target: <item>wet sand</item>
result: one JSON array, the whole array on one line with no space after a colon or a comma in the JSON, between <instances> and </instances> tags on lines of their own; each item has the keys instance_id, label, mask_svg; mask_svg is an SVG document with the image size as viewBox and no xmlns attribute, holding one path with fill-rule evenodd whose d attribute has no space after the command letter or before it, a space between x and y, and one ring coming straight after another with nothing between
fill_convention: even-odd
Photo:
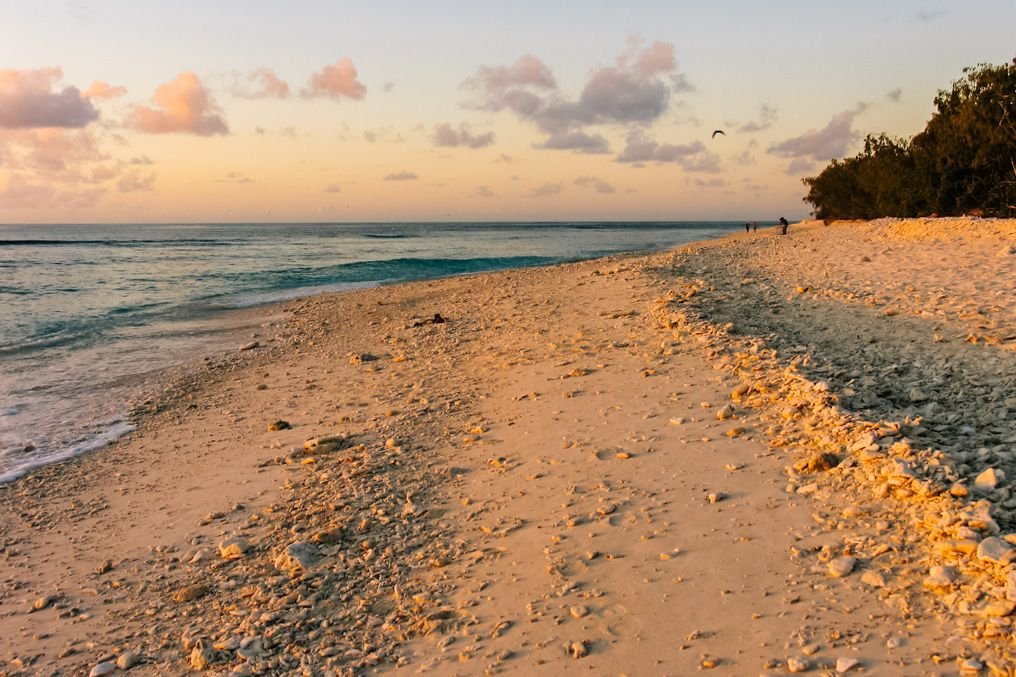
<instances>
[{"instance_id":1,"label":"wet sand","mask_svg":"<svg viewBox=\"0 0 1016 677\"><path fill-rule=\"evenodd\" d=\"M135 433L97 453L33 472L0 492L0 667L12 674L101 674L119 661L136 674L174 674L199 669L253 674L394 672L547 674L578 670L595 674L773 674L864 670L870 674L953 674L1010 670L1016 577L1009 577L1015 502L1005 477L1016 477L1016 303L1016 221L885 221L867 224L793 225L787 238L763 231L668 252L385 287L294 301L258 330L258 348L227 354L179 378L146 407Z\"/></svg>"}]
</instances>

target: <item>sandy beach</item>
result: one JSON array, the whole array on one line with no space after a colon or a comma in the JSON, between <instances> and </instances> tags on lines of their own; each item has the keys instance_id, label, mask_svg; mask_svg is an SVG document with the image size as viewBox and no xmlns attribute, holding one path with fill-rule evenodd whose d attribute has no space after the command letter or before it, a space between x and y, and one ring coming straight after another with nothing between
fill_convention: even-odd
<instances>
[{"instance_id":1,"label":"sandy beach","mask_svg":"<svg viewBox=\"0 0 1016 677\"><path fill-rule=\"evenodd\" d=\"M665 252L395 285L299 300L267 309L247 347L170 374L164 389L136 409L137 430L98 452L32 472L0 489L0 675L179 674L197 670L226 674L618 674L635 675L839 673L902 675L1014 674L1012 613L1016 607L1016 498L1009 483L1016 470L1016 221L956 218L794 224L785 238L770 228Z\"/></svg>"}]
</instances>

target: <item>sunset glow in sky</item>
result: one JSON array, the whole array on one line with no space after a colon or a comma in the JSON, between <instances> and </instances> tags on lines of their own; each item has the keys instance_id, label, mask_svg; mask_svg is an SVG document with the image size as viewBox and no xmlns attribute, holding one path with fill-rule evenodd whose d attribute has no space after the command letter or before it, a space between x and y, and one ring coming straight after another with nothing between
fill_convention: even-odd
<instances>
[{"instance_id":1,"label":"sunset glow in sky","mask_svg":"<svg viewBox=\"0 0 1016 677\"><path fill-rule=\"evenodd\" d=\"M9 0L0 5L0 223L55 222L730 219L806 216L801 178L815 173L831 159L855 153L866 132L914 135L931 115L933 95L978 62L1003 63L1015 56L1016 3L1011 0L973 0L962 5L943 2L634 2L356 2Z\"/></svg>"}]
</instances>

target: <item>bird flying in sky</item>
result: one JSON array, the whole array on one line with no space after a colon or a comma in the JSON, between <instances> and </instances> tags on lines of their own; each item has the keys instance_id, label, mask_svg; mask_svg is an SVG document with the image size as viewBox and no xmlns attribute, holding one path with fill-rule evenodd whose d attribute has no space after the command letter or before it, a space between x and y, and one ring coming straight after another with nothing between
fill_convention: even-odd
<instances>
[{"instance_id":1,"label":"bird flying in sky","mask_svg":"<svg viewBox=\"0 0 1016 677\"><path fill-rule=\"evenodd\" d=\"M725 132L722 130L716 129L712 134L711 138L715 138L716 134L720 134L725 136Z\"/></svg>"}]
</instances>

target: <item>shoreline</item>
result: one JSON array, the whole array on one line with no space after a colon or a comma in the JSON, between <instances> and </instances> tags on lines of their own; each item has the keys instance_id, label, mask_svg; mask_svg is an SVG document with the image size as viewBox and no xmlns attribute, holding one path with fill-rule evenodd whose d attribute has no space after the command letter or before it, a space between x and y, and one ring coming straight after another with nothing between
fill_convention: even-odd
<instances>
[{"instance_id":1,"label":"shoreline","mask_svg":"<svg viewBox=\"0 0 1016 677\"><path fill-rule=\"evenodd\" d=\"M189 664L274 671L312 665L340 670L441 668L558 672L576 665L678 672L715 665L740 672L800 660L819 668L843 658L920 673L935 652L951 660L1009 660L1001 640L984 636L985 623L1007 638L1005 563L979 558L977 520L1004 536L1010 517L975 513L908 534L928 510L976 504L949 494L956 482L975 494L972 472L987 469L1014 428L1001 382L1002 433L978 432L990 453L969 458L927 402L964 396L930 378L906 406L884 393L875 401L836 360L854 338L803 334L798 320L904 337L914 332L972 375L977 363L1010 365L1009 314L988 304L973 318L961 278L954 287L876 290L836 272L900 278L895 248L915 254L914 266L952 253L888 222L858 227L791 226L791 237L739 234L649 255L622 254L574 263L409 283L285 302L288 312L261 356L200 366L143 419L137 431L106 449L34 472L0 488L3 598L4 655L17 654L25 671L59 666L74 673L134 651L145 660L131 671L184 671ZM966 273L1011 262L998 246L989 259L984 239L953 234L967 248ZM929 423L847 422L893 406L931 412ZM693 623L683 647L670 645L640 615L643 608L677 628ZM718 623L658 601L672 593L706 609L719 605L728 621ZM306 453L306 438L339 435L333 449ZM848 239L869 261L829 258ZM857 622L864 613L880 618L880 644ZM196 580L208 587L190 601L172 601ZM449 318L448 325L411 325L436 311ZM778 535L757 519L767 513L789 529ZM337 632L307 622L325 618L343 619ZM242 540L233 558L218 552L231 537ZM277 417L294 424L291 430L264 432ZM831 470L820 469L822 452L839 456ZM733 641L750 624L756 643ZM982 493L1000 510L1009 496ZM935 469L960 469L953 485ZM927 627L911 628L905 618L916 613ZM769 312L744 319L751 303ZM91 648L74 637L102 637ZM982 299L1007 288L977 290Z\"/></svg>"},{"instance_id":2,"label":"shoreline","mask_svg":"<svg viewBox=\"0 0 1016 677\"><path fill-rule=\"evenodd\" d=\"M142 363L135 358L138 348L128 336L115 337L109 342L72 350L53 366L42 356L25 355L17 365L12 364L11 386L15 391L21 375L36 373L43 375L18 394L24 397L10 411L12 418L6 419L4 461L0 466L6 482L32 468L74 457L103 444L120 425L103 424L108 421L129 422L126 414L137 401L143 401L149 392L158 389L158 381L176 378L175 372L186 367L188 354L217 359L235 343L236 347L257 341L259 325L277 307L281 313L288 302L325 293L342 293L353 290L400 283L404 280L386 278L370 282L347 282L311 287L278 290L273 292L232 296L233 303L213 303L202 306L192 318L153 319L145 326L158 331L149 350L154 351L152 361ZM107 406L91 400L89 393L54 389L59 383L52 374L80 372L101 380L106 370L87 367L96 363L120 364L123 357L128 358L123 367L112 367L123 373L108 385L123 402L122 412L114 412ZM585 255L551 257L548 262L503 261L495 257L483 260L494 266L530 267L585 260ZM423 275L422 280L476 274L472 271L442 274L425 269L402 271L408 275ZM47 425L47 419L62 418L64 426ZM658 249L647 244L651 248L635 250L629 253L648 253ZM195 338L193 327L201 329L202 338ZM252 333L253 342L243 338L244 333ZM229 318L242 318L240 327ZM180 330L175 326L180 322L189 323ZM701 228L712 225L689 222ZM82 363L82 356L92 360ZM45 417L33 412L46 412Z\"/></svg>"}]
</instances>

